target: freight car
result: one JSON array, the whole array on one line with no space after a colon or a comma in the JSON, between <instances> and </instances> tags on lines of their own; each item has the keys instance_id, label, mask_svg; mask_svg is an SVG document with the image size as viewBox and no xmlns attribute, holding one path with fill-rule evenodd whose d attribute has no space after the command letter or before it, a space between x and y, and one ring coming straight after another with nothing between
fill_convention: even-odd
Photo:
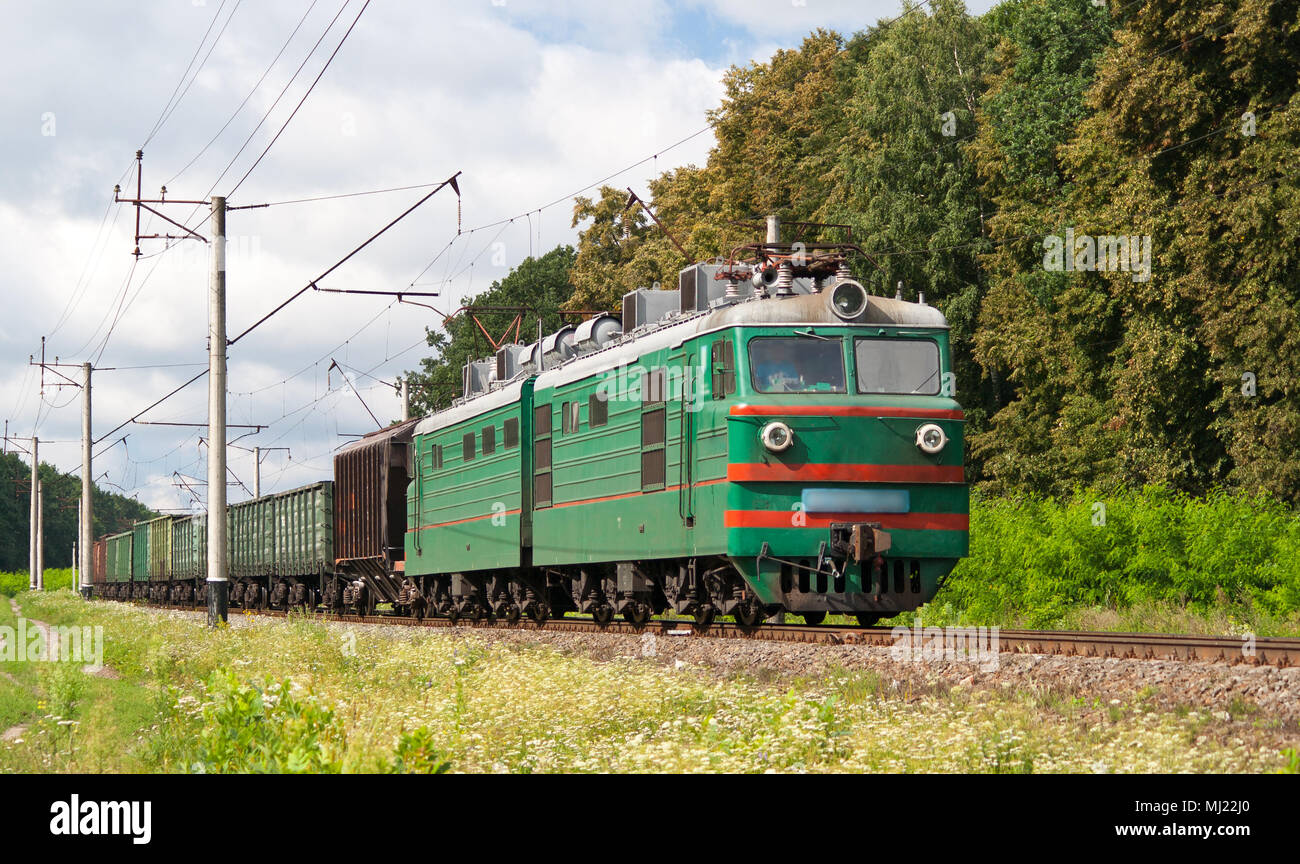
<instances>
[{"instance_id":1,"label":"freight car","mask_svg":"<svg viewBox=\"0 0 1300 864\"><path fill-rule=\"evenodd\" d=\"M641 289L625 295L622 316L598 315L527 345L509 345L464 367L464 395L446 410L370 434L336 454L331 520L328 481L308 519L279 519L279 495L231 506L231 605L301 605L372 612L382 603L398 614L544 619L571 611L638 622L668 610L693 615L702 626L722 614L749 625L789 612L817 624L829 613L854 615L864 625L928 602L968 547L968 491L963 472L963 413L954 398L947 323L940 311L922 302L872 296L846 269L852 244L783 244L770 224L768 242L741 247L726 259L685 268L675 291ZM301 562L287 568L286 542L302 552ZM193 601L204 598L200 577L194 576Z\"/></svg>"}]
</instances>

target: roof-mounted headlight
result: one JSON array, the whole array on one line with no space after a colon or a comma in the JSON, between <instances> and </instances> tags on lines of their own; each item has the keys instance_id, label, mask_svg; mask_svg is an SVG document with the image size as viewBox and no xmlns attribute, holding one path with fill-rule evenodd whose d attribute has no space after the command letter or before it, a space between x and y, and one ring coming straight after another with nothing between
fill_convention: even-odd
<instances>
[{"instance_id":1,"label":"roof-mounted headlight","mask_svg":"<svg viewBox=\"0 0 1300 864\"><path fill-rule=\"evenodd\" d=\"M846 320L850 320L860 316L867 306L868 294L865 288L859 283L850 279L838 282L830 294L830 301L832 309L837 316Z\"/></svg>"},{"instance_id":2,"label":"roof-mounted headlight","mask_svg":"<svg viewBox=\"0 0 1300 864\"><path fill-rule=\"evenodd\" d=\"M915 442L917 447L927 454L933 455L941 452L948 442L948 438L942 427L934 423L926 423L917 428Z\"/></svg>"}]
</instances>

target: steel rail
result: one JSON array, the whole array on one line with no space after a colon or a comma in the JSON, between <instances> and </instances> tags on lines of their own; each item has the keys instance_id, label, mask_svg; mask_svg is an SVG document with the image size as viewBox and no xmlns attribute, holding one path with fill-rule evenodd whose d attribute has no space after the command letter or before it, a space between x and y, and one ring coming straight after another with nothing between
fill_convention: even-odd
<instances>
[{"instance_id":1,"label":"steel rail","mask_svg":"<svg viewBox=\"0 0 1300 864\"><path fill-rule=\"evenodd\" d=\"M616 619L603 626L586 617L555 617L540 623L524 618L514 622L497 619L478 620L371 615L311 612L306 615L327 622L421 627L627 634L641 636L648 634L666 638L727 638L830 645L896 646L905 630L915 646L912 650L924 655L925 646L934 639L935 660L945 657L944 628L858 627L763 624L753 627L716 621L701 629L692 619L662 620L654 619L640 626ZM1252 665L1269 665L1285 668L1300 666L1300 638L1078 631L1065 631L982 628L991 636L995 629L1000 653L1144 660L1194 661ZM282 618L301 613L270 609L233 608L231 613ZM169 604L142 604L150 607L192 611L198 607ZM966 633L977 628L961 628Z\"/></svg>"}]
</instances>

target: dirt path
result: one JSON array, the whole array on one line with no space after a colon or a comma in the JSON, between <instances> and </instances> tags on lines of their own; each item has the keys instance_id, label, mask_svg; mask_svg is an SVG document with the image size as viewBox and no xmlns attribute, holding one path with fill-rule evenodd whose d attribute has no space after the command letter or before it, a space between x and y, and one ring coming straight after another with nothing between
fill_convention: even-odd
<instances>
[{"instance_id":1,"label":"dirt path","mask_svg":"<svg viewBox=\"0 0 1300 864\"><path fill-rule=\"evenodd\" d=\"M27 729L27 724L19 724L6 729L0 736L0 741L7 742L14 741L20 739ZM15 617L21 617L21 609L16 599L11 597L9 601L11 608ZM8 681L17 686L24 686L8 672L0 672Z\"/></svg>"}]
</instances>

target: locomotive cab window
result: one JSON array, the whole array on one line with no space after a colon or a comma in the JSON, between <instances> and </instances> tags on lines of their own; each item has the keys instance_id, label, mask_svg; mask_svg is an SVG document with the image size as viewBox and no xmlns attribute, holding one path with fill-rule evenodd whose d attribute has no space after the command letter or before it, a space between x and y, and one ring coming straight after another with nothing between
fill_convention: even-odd
<instances>
[{"instance_id":1,"label":"locomotive cab window","mask_svg":"<svg viewBox=\"0 0 1300 864\"><path fill-rule=\"evenodd\" d=\"M886 394L939 395L941 382L939 349L937 342L927 339L871 338L857 338L854 349L858 393Z\"/></svg>"},{"instance_id":2,"label":"locomotive cab window","mask_svg":"<svg viewBox=\"0 0 1300 864\"><path fill-rule=\"evenodd\" d=\"M846 384L842 340L838 338L819 338L811 336L793 337L759 337L749 341L749 354L751 378L755 391L766 393L801 392L846 393Z\"/></svg>"}]
</instances>

